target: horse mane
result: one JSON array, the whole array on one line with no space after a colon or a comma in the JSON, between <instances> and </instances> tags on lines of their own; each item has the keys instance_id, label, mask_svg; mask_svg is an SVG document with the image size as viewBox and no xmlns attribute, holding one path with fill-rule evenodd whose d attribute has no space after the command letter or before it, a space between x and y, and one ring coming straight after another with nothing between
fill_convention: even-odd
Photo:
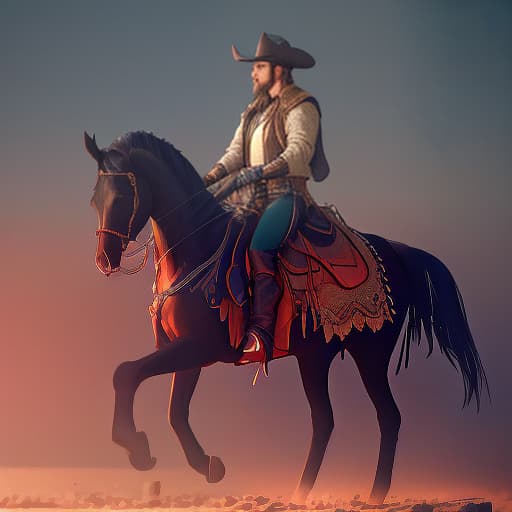
<instances>
[{"instance_id":1,"label":"horse mane","mask_svg":"<svg viewBox=\"0 0 512 512\"><path fill-rule=\"evenodd\" d=\"M204 187L203 181L194 167L184 155L168 141L163 138L159 138L150 132L140 131L135 131L124 134L115 139L108 148L108 152L114 151L127 157L131 149L143 149L149 152L164 162L178 176L180 183L185 191L190 194L194 193Z\"/></svg>"}]
</instances>

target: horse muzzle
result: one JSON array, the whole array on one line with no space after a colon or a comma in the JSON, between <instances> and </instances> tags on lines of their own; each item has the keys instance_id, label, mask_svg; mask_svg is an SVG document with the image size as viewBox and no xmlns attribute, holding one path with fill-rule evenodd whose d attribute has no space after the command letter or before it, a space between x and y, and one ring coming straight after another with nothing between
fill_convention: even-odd
<instances>
[{"instance_id":1,"label":"horse muzzle","mask_svg":"<svg viewBox=\"0 0 512 512\"><path fill-rule=\"evenodd\" d=\"M120 264L123 247L122 240L118 237L110 234L101 232L98 236L98 242L95 260L96 266L100 272L107 276L120 270Z\"/></svg>"}]
</instances>

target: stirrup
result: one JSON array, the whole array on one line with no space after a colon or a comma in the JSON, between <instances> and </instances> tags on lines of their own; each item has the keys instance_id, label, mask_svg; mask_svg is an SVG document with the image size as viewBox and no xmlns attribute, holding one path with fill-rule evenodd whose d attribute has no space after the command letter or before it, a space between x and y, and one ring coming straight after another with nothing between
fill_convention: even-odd
<instances>
[{"instance_id":1,"label":"stirrup","mask_svg":"<svg viewBox=\"0 0 512 512\"><path fill-rule=\"evenodd\" d=\"M263 355L263 361L260 362L252 382L253 387L256 383L261 369L267 378L269 377L268 366L268 362L272 357L269 353L269 351L272 352L273 347L270 347L268 351L266 346L262 339L260 342L260 336L258 336L258 331L252 332L252 336L248 335L255 340L249 347L244 349L243 352L248 353L258 353Z\"/></svg>"},{"instance_id":2,"label":"stirrup","mask_svg":"<svg viewBox=\"0 0 512 512\"><path fill-rule=\"evenodd\" d=\"M247 340L247 336L245 336L245 346L242 351L242 354L238 361L234 364L238 365L242 365L252 363L258 363L266 359L266 354L265 349L263 343L259 339L257 335L250 336L254 340Z\"/></svg>"},{"instance_id":3,"label":"stirrup","mask_svg":"<svg viewBox=\"0 0 512 512\"><path fill-rule=\"evenodd\" d=\"M248 348L247 346L243 349L243 353L256 353L260 352L263 346L260 342L258 335L254 335L250 338L254 340L256 340L252 342Z\"/></svg>"},{"instance_id":4,"label":"stirrup","mask_svg":"<svg viewBox=\"0 0 512 512\"><path fill-rule=\"evenodd\" d=\"M253 380L253 384L254 386L261 369L266 377L269 377L268 366L268 354L265 348L265 344L261 341L257 333L249 333L249 337L254 340L249 340L249 345L244 347L241 358L235 362L235 365L239 366L257 362L259 363L259 365ZM246 354L248 358L244 359L244 354Z\"/></svg>"}]
</instances>

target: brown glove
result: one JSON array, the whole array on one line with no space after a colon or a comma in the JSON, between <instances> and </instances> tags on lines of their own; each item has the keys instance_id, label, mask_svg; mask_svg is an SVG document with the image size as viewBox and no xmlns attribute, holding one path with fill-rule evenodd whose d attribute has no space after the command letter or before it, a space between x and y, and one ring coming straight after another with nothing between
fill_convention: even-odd
<instances>
[{"instance_id":1,"label":"brown glove","mask_svg":"<svg viewBox=\"0 0 512 512\"><path fill-rule=\"evenodd\" d=\"M203 178L206 188L212 185L220 180L229 174L223 164L217 162L212 168Z\"/></svg>"}]
</instances>

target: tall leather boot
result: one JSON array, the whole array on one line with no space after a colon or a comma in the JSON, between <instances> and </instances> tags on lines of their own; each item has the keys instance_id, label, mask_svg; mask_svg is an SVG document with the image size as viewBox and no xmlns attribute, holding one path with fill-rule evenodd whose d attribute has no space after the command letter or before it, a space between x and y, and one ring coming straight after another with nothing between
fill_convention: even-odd
<instances>
[{"instance_id":1,"label":"tall leather boot","mask_svg":"<svg viewBox=\"0 0 512 512\"><path fill-rule=\"evenodd\" d=\"M276 320L277 306L281 293L280 287L276 279L276 273L277 269L275 261L278 251L269 251L249 250L249 257L253 271L254 281L252 308L248 329L242 344L244 353L240 361L241 363L259 361L263 358L265 363L272 359L274 340L274 332ZM266 374L266 363L264 369Z\"/></svg>"}]
</instances>

